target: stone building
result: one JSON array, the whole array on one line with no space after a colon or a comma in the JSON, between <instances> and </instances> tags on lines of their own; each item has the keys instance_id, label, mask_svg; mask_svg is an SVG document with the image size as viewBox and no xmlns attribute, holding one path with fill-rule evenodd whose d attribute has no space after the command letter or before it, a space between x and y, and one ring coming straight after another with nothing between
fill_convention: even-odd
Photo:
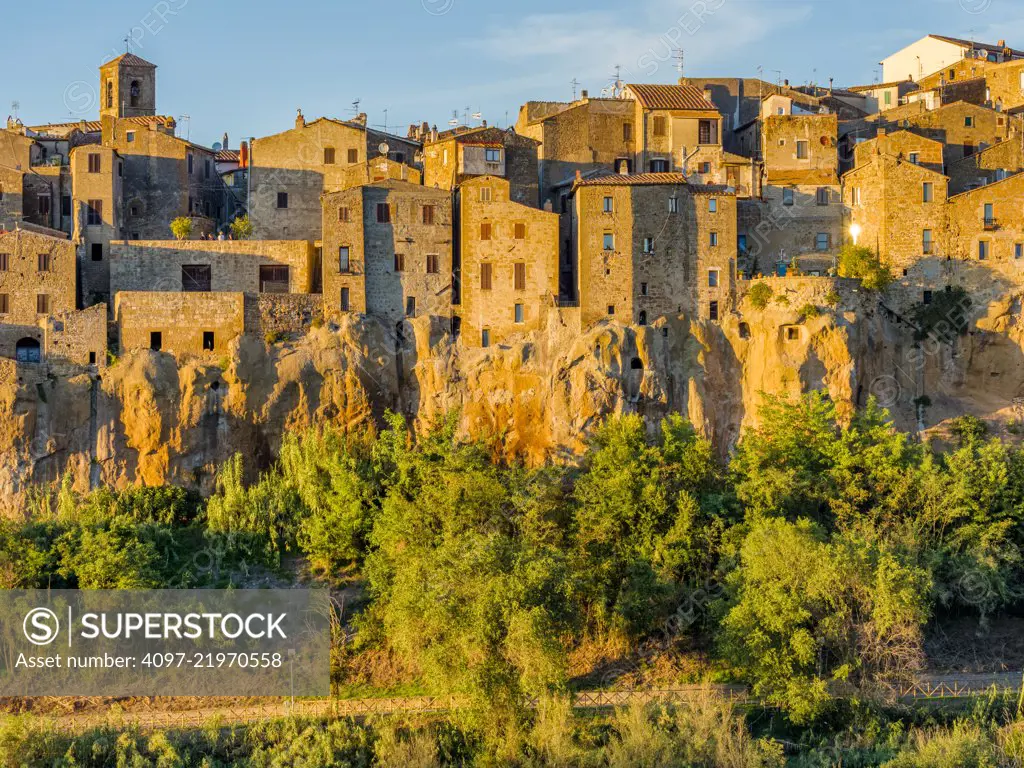
<instances>
[{"instance_id":1,"label":"stone building","mask_svg":"<svg viewBox=\"0 0 1024 768\"><path fill-rule=\"evenodd\" d=\"M624 167L627 172L632 171L634 160L634 136L635 104L622 99L590 98L585 91L580 100L572 102L529 102L521 107L516 127L517 134L536 140L539 166L540 204L557 211L564 210L558 189L567 191L578 172L584 176L612 171L618 172Z\"/></svg>"},{"instance_id":2,"label":"stone building","mask_svg":"<svg viewBox=\"0 0 1024 768\"><path fill-rule=\"evenodd\" d=\"M452 197L448 191L391 179L366 184L343 191L323 195L324 306L328 316L343 312L360 312L381 318L391 327L400 326L406 318L422 315L444 318L449 324L452 313L453 236Z\"/></svg>"},{"instance_id":3,"label":"stone building","mask_svg":"<svg viewBox=\"0 0 1024 768\"><path fill-rule=\"evenodd\" d=\"M877 127L892 130L902 128L941 142L945 146L944 162L948 165L985 148L1004 141L1017 131L1016 119L1004 113L973 104L957 102L939 107L933 110L920 110L915 114L896 116L895 111L884 113L877 122Z\"/></svg>"},{"instance_id":4,"label":"stone building","mask_svg":"<svg viewBox=\"0 0 1024 768\"><path fill-rule=\"evenodd\" d=\"M838 132L838 120L835 114L797 114L781 115L773 114L765 117L762 123L761 149L764 166L767 173L815 171L838 174L837 136Z\"/></svg>"},{"instance_id":5,"label":"stone building","mask_svg":"<svg viewBox=\"0 0 1024 768\"><path fill-rule=\"evenodd\" d=\"M112 293L150 291L159 292L234 292L253 294L303 294L318 293L320 278L318 255L312 243L305 241L243 241L163 240L158 241L129 241L112 244L110 256L110 284Z\"/></svg>"},{"instance_id":6,"label":"stone building","mask_svg":"<svg viewBox=\"0 0 1024 768\"><path fill-rule=\"evenodd\" d=\"M868 115L888 111L903 104L910 94L920 89L920 85L909 79L890 82L850 87L846 90L862 95L865 99L864 108Z\"/></svg>"},{"instance_id":7,"label":"stone building","mask_svg":"<svg viewBox=\"0 0 1024 768\"><path fill-rule=\"evenodd\" d=\"M67 198L70 194L71 185L67 164L67 142L47 141L27 134L23 125L11 123L8 129L0 131L0 225L10 229L20 224L26 223L55 230L65 231L69 219L65 214ZM57 149L58 144L64 150L63 156Z\"/></svg>"},{"instance_id":8,"label":"stone building","mask_svg":"<svg viewBox=\"0 0 1024 768\"><path fill-rule=\"evenodd\" d=\"M127 53L102 65L100 69L100 80L101 118L108 117L122 118L129 117L142 117L156 115L156 66L132 53Z\"/></svg>"},{"instance_id":9,"label":"stone building","mask_svg":"<svg viewBox=\"0 0 1024 768\"><path fill-rule=\"evenodd\" d=\"M365 114L350 122L321 118L308 123L300 112L292 129L275 135L256 139L251 149L250 162L251 186L250 215L254 228L254 238L320 240L322 219L321 195L350 186L348 169L352 166L363 166L368 160L384 156L400 164L417 165L417 154L421 148L419 142L370 129L365 124Z\"/></svg>"},{"instance_id":10,"label":"stone building","mask_svg":"<svg viewBox=\"0 0 1024 768\"><path fill-rule=\"evenodd\" d=\"M616 175L580 180L572 190L573 249L582 328L605 320L642 325L652 324L661 317L685 315L718 321L733 305L737 248L737 212L735 195L724 187L694 186L680 173Z\"/></svg>"},{"instance_id":11,"label":"stone building","mask_svg":"<svg viewBox=\"0 0 1024 768\"><path fill-rule=\"evenodd\" d=\"M460 128L432 135L423 147L423 182L426 186L451 190L469 179L481 176L494 176L509 180L512 201L535 207L539 206L538 156L538 139L522 136L513 129L506 130L484 126L477 128Z\"/></svg>"},{"instance_id":12,"label":"stone building","mask_svg":"<svg viewBox=\"0 0 1024 768\"><path fill-rule=\"evenodd\" d=\"M123 207L124 161L113 147L96 144L77 147L71 152L70 169L73 190L72 203L72 237L78 246L79 276L79 304L86 306L98 303L109 303L110 295L109 259L111 242L122 238Z\"/></svg>"},{"instance_id":13,"label":"stone building","mask_svg":"<svg viewBox=\"0 0 1024 768\"><path fill-rule=\"evenodd\" d=\"M1006 46L1005 41L1001 40L993 43L986 43L940 35L930 34L894 53L882 60L883 79L887 81L909 80L920 81L932 74L953 66L962 60L984 58L994 62L1008 61L1024 58L1024 53Z\"/></svg>"},{"instance_id":14,"label":"stone building","mask_svg":"<svg viewBox=\"0 0 1024 768\"><path fill-rule=\"evenodd\" d=\"M962 59L926 76L920 80L921 87L925 89L945 88L965 81L980 80L984 82L984 105L1004 111L1024 106L1024 59L1013 59L1001 62L992 62L984 58L972 58Z\"/></svg>"},{"instance_id":15,"label":"stone building","mask_svg":"<svg viewBox=\"0 0 1024 768\"><path fill-rule=\"evenodd\" d=\"M546 311L554 307L559 293L558 253L559 216L512 200L510 180L495 176L480 176L464 181L457 190L456 212L457 242L453 269L458 317L457 328L465 345L485 347L502 342L514 335L540 329L546 320Z\"/></svg>"},{"instance_id":16,"label":"stone building","mask_svg":"<svg viewBox=\"0 0 1024 768\"><path fill-rule=\"evenodd\" d=\"M343 171L338 191L362 185L388 180L404 181L416 185L421 185L423 175L421 171L413 166L384 157L379 156L359 164L350 166Z\"/></svg>"},{"instance_id":17,"label":"stone building","mask_svg":"<svg viewBox=\"0 0 1024 768\"><path fill-rule=\"evenodd\" d=\"M171 353L175 355L223 355L227 353L231 342L245 332L245 295L237 292L183 292L179 293L119 291L114 299L114 316L118 330L119 347L122 353L139 349L149 349Z\"/></svg>"},{"instance_id":18,"label":"stone building","mask_svg":"<svg viewBox=\"0 0 1024 768\"><path fill-rule=\"evenodd\" d=\"M948 178L942 174L904 158L875 152L869 155L869 160L843 175L843 197L848 211L849 231L856 243L870 248L892 267L898 276L914 278L916 272L930 272L940 260L948 255L945 208L948 191Z\"/></svg>"},{"instance_id":19,"label":"stone building","mask_svg":"<svg viewBox=\"0 0 1024 768\"><path fill-rule=\"evenodd\" d=\"M1024 132L1007 140L950 164L948 168L950 194L954 195L1001 180L1024 170Z\"/></svg>"},{"instance_id":20,"label":"stone building","mask_svg":"<svg viewBox=\"0 0 1024 768\"><path fill-rule=\"evenodd\" d=\"M46 322L48 318L75 311L76 305L76 260L74 244L66 239L20 230L0 232L0 356L18 359L24 362L39 362L43 358Z\"/></svg>"},{"instance_id":21,"label":"stone building","mask_svg":"<svg viewBox=\"0 0 1024 768\"><path fill-rule=\"evenodd\" d=\"M890 133L884 128L880 128L875 138L857 144L854 149L854 166L870 163L872 154L885 154L904 159L939 173L944 172L944 145L940 142L907 130L901 130Z\"/></svg>"},{"instance_id":22,"label":"stone building","mask_svg":"<svg viewBox=\"0 0 1024 768\"><path fill-rule=\"evenodd\" d=\"M676 172L706 174L722 165L721 115L705 93L696 87L687 85L666 85L632 84L624 87L623 98L634 101L634 125L636 129L633 168L644 173Z\"/></svg>"},{"instance_id":23,"label":"stone building","mask_svg":"<svg viewBox=\"0 0 1024 768\"><path fill-rule=\"evenodd\" d=\"M950 196L948 200L947 226L949 245L948 255L956 259L993 264L1010 265L1016 282L1019 278L1019 271L1024 265L1024 212L1021 207L1024 196L1024 174L1017 174L981 187Z\"/></svg>"}]
</instances>

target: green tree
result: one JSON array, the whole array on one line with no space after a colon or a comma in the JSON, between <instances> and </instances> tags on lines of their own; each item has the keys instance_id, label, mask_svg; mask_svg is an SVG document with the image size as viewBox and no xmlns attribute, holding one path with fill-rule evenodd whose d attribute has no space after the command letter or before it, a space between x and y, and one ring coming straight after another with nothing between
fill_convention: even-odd
<instances>
[{"instance_id":1,"label":"green tree","mask_svg":"<svg viewBox=\"0 0 1024 768\"><path fill-rule=\"evenodd\" d=\"M177 217L171 222L170 229L177 240L182 241L190 238L193 231L193 222L191 218L187 217Z\"/></svg>"},{"instance_id":2,"label":"green tree","mask_svg":"<svg viewBox=\"0 0 1024 768\"><path fill-rule=\"evenodd\" d=\"M840 250L838 256L838 273L840 277L861 279L863 288L873 291L884 291L895 279L891 271L870 248L846 243Z\"/></svg>"},{"instance_id":3,"label":"green tree","mask_svg":"<svg viewBox=\"0 0 1024 768\"><path fill-rule=\"evenodd\" d=\"M750 287L748 297L752 305L759 310L764 310L768 305L774 293L772 288L767 283L759 282Z\"/></svg>"},{"instance_id":4,"label":"green tree","mask_svg":"<svg viewBox=\"0 0 1024 768\"><path fill-rule=\"evenodd\" d=\"M232 235L235 240L247 240L251 238L253 234L254 228L249 216L247 214L240 217L236 217L232 222L230 226Z\"/></svg>"}]
</instances>

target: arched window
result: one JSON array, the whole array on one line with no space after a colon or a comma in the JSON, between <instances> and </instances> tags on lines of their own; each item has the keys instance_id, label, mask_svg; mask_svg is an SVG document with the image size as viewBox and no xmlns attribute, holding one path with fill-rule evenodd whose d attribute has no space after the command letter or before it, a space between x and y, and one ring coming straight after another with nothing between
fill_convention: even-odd
<instances>
[{"instance_id":1,"label":"arched window","mask_svg":"<svg viewBox=\"0 0 1024 768\"><path fill-rule=\"evenodd\" d=\"M37 363L41 362L41 350L40 343L35 339L26 337L19 340L16 344L16 361L24 363Z\"/></svg>"},{"instance_id":2,"label":"arched window","mask_svg":"<svg viewBox=\"0 0 1024 768\"><path fill-rule=\"evenodd\" d=\"M140 94L141 90L139 81L135 80L130 83L130 107L139 107Z\"/></svg>"},{"instance_id":3,"label":"arched window","mask_svg":"<svg viewBox=\"0 0 1024 768\"><path fill-rule=\"evenodd\" d=\"M113 82L112 80L108 80L106 86L106 108L110 109L114 107Z\"/></svg>"},{"instance_id":4,"label":"arched window","mask_svg":"<svg viewBox=\"0 0 1024 768\"><path fill-rule=\"evenodd\" d=\"M647 315L646 311L640 311L638 318L638 323L641 327L647 325Z\"/></svg>"}]
</instances>

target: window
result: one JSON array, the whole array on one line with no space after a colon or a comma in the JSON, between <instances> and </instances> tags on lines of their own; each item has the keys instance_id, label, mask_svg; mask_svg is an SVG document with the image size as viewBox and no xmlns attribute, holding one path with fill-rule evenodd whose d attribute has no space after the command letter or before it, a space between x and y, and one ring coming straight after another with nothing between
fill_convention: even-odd
<instances>
[{"instance_id":1,"label":"window","mask_svg":"<svg viewBox=\"0 0 1024 768\"><path fill-rule=\"evenodd\" d=\"M339 207L338 214L338 218L339 222L346 223L350 223L350 209L347 207Z\"/></svg>"},{"instance_id":2,"label":"window","mask_svg":"<svg viewBox=\"0 0 1024 768\"><path fill-rule=\"evenodd\" d=\"M816 201L818 206L825 206L829 205L830 199L830 193L828 187L819 187L816 191Z\"/></svg>"},{"instance_id":3,"label":"window","mask_svg":"<svg viewBox=\"0 0 1024 768\"><path fill-rule=\"evenodd\" d=\"M717 129L717 121L713 120L700 120L698 123L698 140L699 144L718 144Z\"/></svg>"},{"instance_id":4,"label":"window","mask_svg":"<svg viewBox=\"0 0 1024 768\"><path fill-rule=\"evenodd\" d=\"M719 282L720 270L716 268L708 269L708 287L714 288L719 286Z\"/></svg>"},{"instance_id":5,"label":"window","mask_svg":"<svg viewBox=\"0 0 1024 768\"><path fill-rule=\"evenodd\" d=\"M851 192L851 203L854 205L861 205L861 188L853 188Z\"/></svg>"},{"instance_id":6,"label":"window","mask_svg":"<svg viewBox=\"0 0 1024 768\"><path fill-rule=\"evenodd\" d=\"M632 142L632 124L629 122L625 122L622 127L623 129L622 134L623 142ZM1024 73L1022 73L1022 90L1024 90Z\"/></svg>"},{"instance_id":7,"label":"window","mask_svg":"<svg viewBox=\"0 0 1024 768\"><path fill-rule=\"evenodd\" d=\"M717 199L711 197L708 201L708 211L711 213L717 213Z\"/></svg>"},{"instance_id":8,"label":"window","mask_svg":"<svg viewBox=\"0 0 1024 768\"><path fill-rule=\"evenodd\" d=\"M350 289L347 287L342 287L340 297L340 307L341 311L350 311Z\"/></svg>"},{"instance_id":9,"label":"window","mask_svg":"<svg viewBox=\"0 0 1024 768\"><path fill-rule=\"evenodd\" d=\"M287 209L289 206L289 196L287 192L278 192L277 197L277 209Z\"/></svg>"},{"instance_id":10,"label":"window","mask_svg":"<svg viewBox=\"0 0 1024 768\"><path fill-rule=\"evenodd\" d=\"M668 209L669 213L678 213L678 197L670 197L668 200Z\"/></svg>"},{"instance_id":11,"label":"window","mask_svg":"<svg viewBox=\"0 0 1024 768\"><path fill-rule=\"evenodd\" d=\"M799 140L795 143L797 148L796 155L798 159L808 159L809 155L809 142L805 140Z\"/></svg>"},{"instance_id":12,"label":"window","mask_svg":"<svg viewBox=\"0 0 1024 768\"><path fill-rule=\"evenodd\" d=\"M668 161L663 159L656 159L651 161L650 166L650 171L653 173L665 173L669 171Z\"/></svg>"},{"instance_id":13,"label":"window","mask_svg":"<svg viewBox=\"0 0 1024 768\"><path fill-rule=\"evenodd\" d=\"M522 291L526 290L526 264L523 262L518 262L514 264L514 289L518 291Z\"/></svg>"},{"instance_id":14,"label":"window","mask_svg":"<svg viewBox=\"0 0 1024 768\"><path fill-rule=\"evenodd\" d=\"M794 190L791 188L783 188L783 205L788 206L792 206L794 203Z\"/></svg>"},{"instance_id":15,"label":"window","mask_svg":"<svg viewBox=\"0 0 1024 768\"><path fill-rule=\"evenodd\" d=\"M964 126L969 128L974 126L973 117L969 115L964 117Z\"/></svg>"},{"instance_id":16,"label":"window","mask_svg":"<svg viewBox=\"0 0 1024 768\"><path fill-rule=\"evenodd\" d=\"M436 254L426 254L426 272L429 274L435 274L439 273L439 256Z\"/></svg>"},{"instance_id":17,"label":"window","mask_svg":"<svg viewBox=\"0 0 1024 768\"><path fill-rule=\"evenodd\" d=\"M886 90L883 97L884 103L887 106L891 105L892 101L892 91Z\"/></svg>"},{"instance_id":18,"label":"window","mask_svg":"<svg viewBox=\"0 0 1024 768\"><path fill-rule=\"evenodd\" d=\"M614 233L605 232L603 236L603 250L608 251L614 250Z\"/></svg>"},{"instance_id":19,"label":"window","mask_svg":"<svg viewBox=\"0 0 1024 768\"><path fill-rule=\"evenodd\" d=\"M925 229L922 233L922 253L925 255L930 255L933 251L933 234L931 229Z\"/></svg>"},{"instance_id":20,"label":"window","mask_svg":"<svg viewBox=\"0 0 1024 768\"><path fill-rule=\"evenodd\" d=\"M407 296L406 299L405 313L407 317L415 317L416 313L416 300L414 296Z\"/></svg>"},{"instance_id":21,"label":"window","mask_svg":"<svg viewBox=\"0 0 1024 768\"><path fill-rule=\"evenodd\" d=\"M931 290L924 290L922 297L922 304L928 305L932 303L933 293Z\"/></svg>"},{"instance_id":22,"label":"window","mask_svg":"<svg viewBox=\"0 0 1024 768\"><path fill-rule=\"evenodd\" d=\"M422 210L422 223L425 225L433 225L435 221L435 205L423 205Z\"/></svg>"},{"instance_id":23,"label":"window","mask_svg":"<svg viewBox=\"0 0 1024 768\"><path fill-rule=\"evenodd\" d=\"M204 351L214 351L215 347L215 333L212 331L204 331L202 335L202 347Z\"/></svg>"},{"instance_id":24,"label":"window","mask_svg":"<svg viewBox=\"0 0 1024 768\"><path fill-rule=\"evenodd\" d=\"M38 196L37 201L38 212L40 216L50 217L51 209L51 198L49 194Z\"/></svg>"},{"instance_id":25,"label":"window","mask_svg":"<svg viewBox=\"0 0 1024 768\"><path fill-rule=\"evenodd\" d=\"M62 197L61 206L61 215L65 217L71 216L72 210L72 198L69 194Z\"/></svg>"},{"instance_id":26,"label":"window","mask_svg":"<svg viewBox=\"0 0 1024 768\"><path fill-rule=\"evenodd\" d=\"M739 234L737 239L738 241L738 249L741 253L745 253L747 249L747 234Z\"/></svg>"},{"instance_id":27,"label":"window","mask_svg":"<svg viewBox=\"0 0 1024 768\"><path fill-rule=\"evenodd\" d=\"M101 162L101 155L97 153L90 153L88 156L88 172L92 174L96 174L101 172L102 163Z\"/></svg>"},{"instance_id":28,"label":"window","mask_svg":"<svg viewBox=\"0 0 1024 768\"><path fill-rule=\"evenodd\" d=\"M355 164L359 162L359 156L358 149L347 149L347 160L348 164Z\"/></svg>"},{"instance_id":29,"label":"window","mask_svg":"<svg viewBox=\"0 0 1024 768\"><path fill-rule=\"evenodd\" d=\"M515 323L520 324L524 322L524 305L521 303L516 303L514 306L514 319Z\"/></svg>"},{"instance_id":30,"label":"window","mask_svg":"<svg viewBox=\"0 0 1024 768\"><path fill-rule=\"evenodd\" d=\"M608 305L607 310L607 314L612 317L615 313L615 306L613 305Z\"/></svg>"},{"instance_id":31,"label":"window","mask_svg":"<svg viewBox=\"0 0 1024 768\"><path fill-rule=\"evenodd\" d=\"M713 300L709 302L709 319L712 321L719 321L719 304L717 300Z\"/></svg>"},{"instance_id":32,"label":"window","mask_svg":"<svg viewBox=\"0 0 1024 768\"><path fill-rule=\"evenodd\" d=\"M786 328L786 341L798 341L800 338L800 329L797 327L791 326Z\"/></svg>"},{"instance_id":33,"label":"window","mask_svg":"<svg viewBox=\"0 0 1024 768\"><path fill-rule=\"evenodd\" d=\"M335 148L331 147L325 147L323 153L323 165L334 165L336 161L336 155Z\"/></svg>"},{"instance_id":34,"label":"window","mask_svg":"<svg viewBox=\"0 0 1024 768\"><path fill-rule=\"evenodd\" d=\"M491 187L487 186L481 186L479 192L479 198L480 202L490 202L492 199L492 191Z\"/></svg>"},{"instance_id":35,"label":"window","mask_svg":"<svg viewBox=\"0 0 1024 768\"><path fill-rule=\"evenodd\" d=\"M990 246L989 241L982 240L979 241L978 256L979 260L987 260L989 255Z\"/></svg>"},{"instance_id":36,"label":"window","mask_svg":"<svg viewBox=\"0 0 1024 768\"><path fill-rule=\"evenodd\" d=\"M36 310L37 314L48 314L50 311L50 296L47 294L37 294L37 306Z\"/></svg>"},{"instance_id":37,"label":"window","mask_svg":"<svg viewBox=\"0 0 1024 768\"><path fill-rule=\"evenodd\" d=\"M645 296L649 295L648 291L649 291L647 282L641 282L640 288L640 292L641 296Z\"/></svg>"},{"instance_id":38,"label":"window","mask_svg":"<svg viewBox=\"0 0 1024 768\"><path fill-rule=\"evenodd\" d=\"M103 259L103 247L102 243L93 243L91 246L91 260L95 262L102 261Z\"/></svg>"},{"instance_id":39,"label":"window","mask_svg":"<svg viewBox=\"0 0 1024 768\"><path fill-rule=\"evenodd\" d=\"M991 202L984 204L984 225L988 228L993 227L995 223L994 210L994 206Z\"/></svg>"},{"instance_id":40,"label":"window","mask_svg":"<svg viewBox=\"0 0 1024 768\"><path fill-rule=\"evenodd\" d=\"M481 346L484 348L488 348L490 345L490 330L485 328L481 332Z\"/></svg>"},{"instance_id":41,"label":"window","mask_svg":"<svg viewBox=\"0 0 1024 768\"><path fill-rule=\"evenodd\" d=\"M956 76L956 70L954 69L950 69L948 75L948 79L952 81L953 80L955 80Z\"/></svg>"},{"instance_id":42,"label":"window","mask_svg":"<svg viewBox=\"0 0 1024 768\"><path fill-rule=\"evenodd\" d=\"M481 223L480 228L480 241L488 241L492 239L492 227L491 222L486 221Z\"/></svg>"},{"instance_id":43,"label":"window","mask_svg":"<svg viewBox=\"0 0 1024 768\"><path fill-rule=\"evenodd\" d=\"M502 151L498 149L489 148L485 150L485 163L501 163Z\"/></svg>"},{"instance_id":44,"label":"window","mask_svg":"<svg viewBox=\"0 0 1024 768\"><path fill-rule=\"evenodd\" d=\"M919 162L919 152L910 152L909 155L909 162L918 166Z\"/></svg>"},{"instance_id":45,"label":"window","mask_svg":"<svg viewBox=\"0 0 1024 768\"><path fill-rule=\"evenodd\" d=\"M184 265L181 267L182 281L182 292L208 292L211 290L212 272L210 265Z\"/></svg>"},{"instance_id":46,"label":"window","mask_svg":"<svg viewBox=\"0 0 1024 768\"><path fill-rule=\"evenodd\" d=\"M830 237L829 233L817 233L815 243L816 250L820 252L829 250L830 245Z\"/></svg>"},{"instance_id":47,"label":"window","mask_svg":"<svg viewBox=\"0 0 1024 768\"><path fill-rule=\"evenodd\" d=\"M134 143L136 134L135 131L126 131L126 141L129 143Z\"/></svg>"},{"instance_id":48,"label":"window","mask_svg":"<svg viewBox=\"0 0 1024 768\"><path fill-rule=\"evenodd\" d=\"M638 314L638 325L643 326L647 325L647 313L645 310L641 310ZM642 367L641 365L637 367Z\"/></svg>"},{"instance_id":49,"label":"window","mask_svg":"<svg viewBox=\"0 0 1024 768\"><path fill-rule=\"evenodd\" d=\"M9 295L5 293L0 295L0 314L9 314Z\"/></svg>"},{"instance_id":50,"label":"window","mask_svg":"<svg viewBox=\"0 0 1024 768\"><path fill-rule=\"evenodd\" d=\"M260 265L258 275L260 293L264 293L285 294L289 292L290 285L289 270L288 266L284 265Z\"/></svg>"},{"instance_id":51,"label":"window","mask_svg":"<svg viewBox=\"0 0 1024 768\"><path fill-rule=\"evenodd\" d=\"M24 363L37 363L41 362L41 347L39 342L35 339L26 337L19 340L16 344L15 350L17 362Z\"/></svg>"},{"instance_id":52,"label":"window","mask_svg":"<svg viewBox=\"0 0 1024 768\"><path fill-rule=\"evenodd\" d=\"M612 213L614 210L614 201L612 197L606 196L603 201L603 211L606 213Z\"/></svg>"},{"instance_id":53,"label":"window","mask_svg":"<svg viewBox=\"0 0 1024 768\"><path fill-rule=\"evenodd\" d=\"M702 162L699 166L699 172L702 174L709 174L711 171L711 162Z\"/></svg>"},{"instance_id":54,"label":"window","mask_svg":"<svg viewBox=\"0 0 1024 768\"><path fill-rule=\"evenodd\" d=\"M47 272L51 271L51 255L48 253L39 253L37 260L37 272Z\"/></svg>"},{"instance_id":55,"label":"window","mask_svg":"<svg viewBox=\"0 0 1024 768\"><path fill-rule=\"evenodd\" d=\"M0 253L0 272L5 272L9 270L9 254L5 253Z\"/></svg>"},{"instance_id":56,"label":"window","mask_svg":"<svg viewBox=\"0 0 1024 768\"><path fill-rule=\"evenodd\" d=\"M378 203L376 207L376 219L377 223L390 223L391 219L391 211L389 203Z\"/></svg>"},{"instance_id":57,"label":"window","mask_svg":"<svg viewBox=\"0 0 1024 768\"><path fill-rule=\"evenodd\" d=\"M110 109L114 107L113 84L113 80L108 80L106 84L106 108Z\"/></svg>"},{"instance_id":58,"label":"window","mask_svg":"<svg viewBox=\"0 0 1024 768\"><path fill-rule=\"evenodd\" d=\"M350 272L350 246L339 246L339 273L346 273Z\"/></svg>"},{"instance_id":59,"label":"window","mask_svg":"<svg viewBox=\"0 0 1024 768\"><path fill-rule=\"evenodd\" d=\"M524 240L526 237L526 227L525 223L519 223L513 224L513 235L514 239L520 240Z\"/></svg>"},{"instance_id":60,"label":"window","mask_svg":"<svg viewBox=\"0 0 1024 768\"><path fill-rule=\"evenodd\" d=\"M404 254L400 253L396 253L394 256L394 272L398 273L405 271L405 261Z\"/></svg>"},{"instance_id":61,"label":"window","mask_svg":"<svg viewBox=\"0 0 1024 768\"><path fill-rule=\"evenodd\" d=\"M645 237L642 241L642 252L648 254L653 252L654 248L654 242L653 238L649 237Z\"/></svg>"},{"instance_id":62,"label":"window","mask_svg":"<svg viewBox=\"0 0 1024 768\"><path fill-rule=\"evenodd\" d=\"M158 331L154 331L150 333L150 349L156 351L160 351L162 347L162 333Z\"/></svg>"},{"instance_id":63,"label":"window","mask_svg":"<svg viewBox=\"0 0 1024 768\"><path fill-rule=\"evenodd\" d=\"M653 135L656 137L664 137L666 134L666 120L664 116L655 116L653 119Z\"/></svg>"},{"instance_id":64,"label":"window","mask_svg":"<svg viewBox=\"0 0 1024 768\"><path fill-rule=\"evenodd\" d=\"M709 236L709 244L713 247L717 247L719 242L718 233L713 231Z\"/></svg>"},{"instance_id":65,"label":"window","mask_svg":"<svg viewBox=\"0 0 1024 768\"><path fill-rule=\"evenodd\" d=\"M211 174L211 164L208 158L204 162L204 179L209 179Z\"/></svg>"},{"instance_id":66,"label":"window","mask_svg":"<svg viewBox=\"0 0 1024 768\"><path fill-rule=\"evenodd\" d=\"M129 94L129 102L131 107L135 108L139 106L139 104L141 89L140 84L138 80L133 80L130 85Z\"/></svg>"},{"instance_id":67,"label":"window","mask_svg":"<svg viewBox=\"0 0 1024 768\"><path fill-rule=\"evenodd\" d=\"M1024 257L1024 243L1018 242L1014 244L1014 258L1018 260Z\"/></svg>"},{"instance_id":68,"label":"window","mask_svg":"<svg viewBox=\"0 0 1024 768\"><path fill-rule=\"evenodd\" d=\"M93 226L102 224L103 200L89 200L87 206L87 225L93 225Z\"/></svg>"},{"instance_id":69,"label":"window","mask_svg":"<svg viewBox=\"0 0 1024 768\"><path fill-rule=\"evenodd\" d=\"M480 289L488 291L492 289L492 264L486 262L480 264Z\"/></svg>"},{"instance_id":70,"label":"window","mask_svg":"<svg viewBox=\"0 0 1024 768\"><path fill-rule=\"evenodd\" d=\"M192 153L188 153L187 158L188 174L192 175L194 171L194 157Z\"/></svg>"},{"instance_id":71,"label":"window","mask_svg":"<svg viewBox=\"0 0 1024 768\"><path fill-rule=\"evenodd\" d=\"M933 201L934 195L934 186L932 182L924 182L923 185L923 193L922 198L924 203L929 203Z\"/></svg>"}]
</instances>

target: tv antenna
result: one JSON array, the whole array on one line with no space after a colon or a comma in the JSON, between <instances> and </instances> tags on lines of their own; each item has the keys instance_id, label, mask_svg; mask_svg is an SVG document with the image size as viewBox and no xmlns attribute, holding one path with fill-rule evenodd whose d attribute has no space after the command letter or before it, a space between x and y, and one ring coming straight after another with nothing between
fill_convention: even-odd
<instances>
[{"instance_id":1,"label":"tv antenna","mask_svg":"<svg viewBox=\"0 0 1024 768\"><path fill-rule=\"evenodd\" d=\"M18 114L20 107L20 102L16 100L11 102L11 107L13 114L14 119L17 120L19 115Z\"/></svg>"},{"instance_id":2,"label":"tv antenna","mask_svg":"<svg viewBox=\"0 0 1024 768\"><path fill-rule=\"evenodd\" d=\"M684 72L685 53L683 49L675 49L674 56L677 62L676 67L681 78Z\"/></svg>"},{"instance_id":3,"label":"tv antenna","mask_svg":"<svg viewBox=\"0 0 1024 768\"><path fill-rule=\"evenodd\" d=\"M576 102L577 89L580 84L577 78L574 77L571 82L573 96L572 100Z\"/></svg>"},{"instance_id":4,"label":"tv antenna","mask_svg":"<svg viewBox=\"0 0 1024 768\"><path fill-rule=\"evenodd\" d=\"M361 103L361 99L357 98L352 103L350 108L355 115L359 115L359 108Z\"/></svg>"},{"instance_id":5,"label":"tv antenna","mask_svg":"<svg viewBox=\"0 0 1024 768\"><path fill-rule=\"evenodd\" d=\"M131 33L123 39L124 45L125 43L126 54L131 54L131 46L132 42Z\"/></svg>"}]
</instances>

